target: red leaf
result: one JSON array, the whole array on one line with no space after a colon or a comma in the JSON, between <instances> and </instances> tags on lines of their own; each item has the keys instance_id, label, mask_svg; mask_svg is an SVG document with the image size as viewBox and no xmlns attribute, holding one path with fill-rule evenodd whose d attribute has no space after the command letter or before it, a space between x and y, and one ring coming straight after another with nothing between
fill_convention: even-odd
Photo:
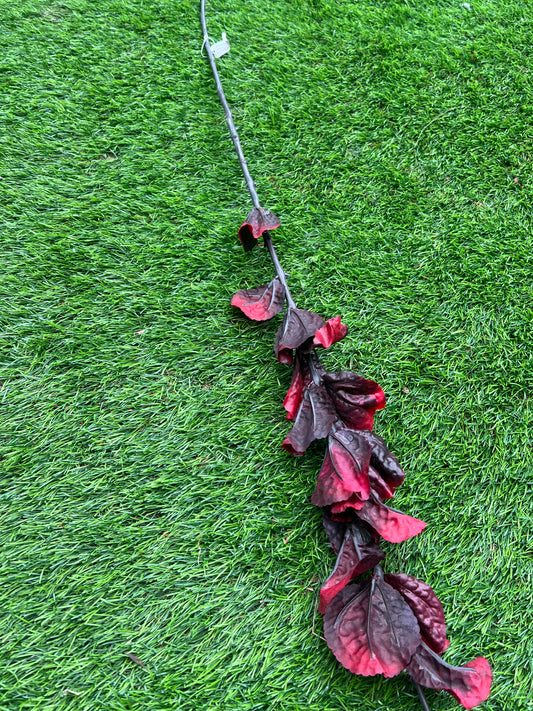
<instances>
[{"instance_id":1,"label":"red leaf","mask_svg":"<svg viewBox=\"0 0 533 711\"><path fill-rule=\"evenodd\" d=\"M350 513L350 510L355 510L357 511L363 508L367 502L361 500L359 496L354 493L349 498L344 501L339 502L334 504L330 507L331 514L335 515L344 514L344 512Z\"/></svg>"},{"instance_id":2,"label":"red leaf","mask_svg":"<svg viewBox=\"0 0 533 711\"><path fill-rule=\"evenodd\" d=\"M258 321L262 321L270 319L282 311L285 300L285 288L277 276L270 283L254 288L241 290L236 293L230 303L238 308L249 318Z\"/></svg>"},{"instance_id":3,"label":"red leaf","mask_svg":"<svg viewBox=\"0 0 533 711\"><path fill-rule=\"evenodd\" d=\"M318 314L305 310L294 308L288 308L283 324L277 332L275 338L275 350L279 362L290 364L293 362L292 351L301 346L314 337L316 331L324 325L324 321Z\"/></svg>"},{"instance_id":4,"label":"red leaf","mask_svg":"<svg viewBox=\"0 0 533 711\"><path fill-rule=\"evenodd\" d=\"M334 570L321 587L319 612L323 615L330 601L355 577L376 566L386 556L374 541L371 534L357 525L352 524L347 526L344 539L340 548Z\"/></svg>"},{"instance_id":5,"label":"red leaf","mask_svg":"<svg viewBox=\"0 0 533 711\"><path fill-rule=\"evenodd\" d=\"M371 452L371 446L357 432L346 429L342 429L330 434L328 441L328 445L322 467L319 476L316 489L311 499L312 503L317 506L325 506L346 500L355 492L363 501L370 496L370 486L368 474Z\"/></svg>"},{"instance_id":6,"label":"red leaf","mask_svg":"<svg viewBox=\"0 0 533 711\"><path fill-rule=\"evenodd\" d=\"M372 466L369 469L369 479L371 488L376 492L380 499L388 499L393 497L394 493L394 489L387 484L387 483Z\"/></svg>"},{"instance_id":7,"label":"red leaf","mask_svg":"<svg viewBox=\"0 0 533 711\"><path fill-rule=\"evenodd\" d=\"M419 534L426 526L425 522L388 507L381 502L377 497L372 496L356 514L363 520L368 523L386 540L392 543L399 543Z\"/></svg>"},{"instance_id":8,"label":"red leaf","mask_svg":"<svg viewBox=\"0 0 533 711\"><path fill-rule=\"evenodd\" d=\"M337 555L343 542L346 529L346 524L344 523L338 522L330 518L324 509L322 517L322 522L332 548Z\"/></svg>"},{"instance_id":9,"label":"red leaf","mask_svg":"<svg viewBox=\"0 0 533 711\"><path fill-rule=\"evenodd\" d=\"M280 221L272 212L261 207L254 207L249 213L245 221L239 229L238 236L242 244L245 251L251 250L256 244L259 237L267 230L275 229L280 226Z\"/></svg>"},{"instance_id":10,"label":"red leaf","mask_svg":"<svg viewBox=\"0 0 533 711\"><path fill-rule=\"evenodd\" d=\"M297 455L303 454L313 440L327 437L336 418L336 413L326 390L322 386L312 383L305 391L295 423L282 444L285 449L292 454Z\"/></svg>"},{"instance_id":11,"label":"red leaf","mask_svg":"<svg viewBox=\"0 0 533 711\"><path fill-rule=\"evenodd\" d=\"M354 514L352 514L344 520L330 515L331 512L323 508L322 522L332 548L337 556L343 541L347 526L352 524L359 528L364 529L365 533L368 533L375 542L379 542L380 537L371 527L364 523Z\"/></svg>"},{"instance_id":12,"label":"red leaf","mask_svg":"<svg viewBox=\"0 0 533 711\"><path fill-rule=\"evenodd\" d=\"M283 403L284 408L287 410L287 419L294 420L297 414L303 398L303 393L312 381L310 371L305 360L297 351L295 361L295 366L293 372L291 384Z\"/></svg>"},{"instance_id":13,"label":"red leaf","mask_svg":"<svg viewBox=\"0 0 533 711\"><path fill-rule=\"evenodd\" d=\"M375 411L385 407L385 396L381 387L375 382L350 371L343 371L333 374L325 374L324 383L333 400L338 413L347 426L353 429L364 430L371 430L373 426L373 419Z\"/></svg>"},{"instance_id":14,"label":"red leaf","mask_svg":"<svg viewBox=\"0 0 533 711\"><path fill-rule=\"evenodd\" d=\"M492 674L489 662L484 657L479 657L460 667L455 667L448 664L422 642L406 669L415 682L428 688L446 690L466 709L471 709L480 704L488 698L492 681Z\"/></svg>"},{"instance_id":15,"label":"red leaf","mask_svg":"<svg viewBox=\"0 0 533 711\"><path fill-rule=\"evenodd\" d=\"M371 464L390 489L394 490L396 489L404 482L405 474L401 468L397 459L388 449L383 439L372 432L362 431L361 436L365 438L372 448Z\"/></svg>"},{"instance_id":16,"label":"red leaf","mask_svg":"<svg viewBox=\"0 0 533 711\"><path fill-rule=\"evenodd\" d=\"M379 574L375 574L372 578L360 585L356 584L344 588L327 607L324 622L324 634L328 645L340 663L352 672L366 676L380 674L389 677L399 674L408 664L414 652L420 643L420 635L417 621L411 610L400 594L384 581Z\"/></svg>"},{"instance_id":17,"label":"red leaf","mask_svg":"<svg viewBox=\"0 0 533 711\"><path fill-rule=\"evenodd\" d=\"M442 604L431 587L426 583L406 574L385 574L384 578L386 582L396 589L404 598L417 618L423 639L437 654L441 654L448 645L446 638L446 626Z\"/></svg>"},{"instance_id":18,"label":"red leaf","mask_svg":"<svg viewBox=\"0 0 533 711\"><path fill-rule=\"evenodd\" d=\"M320 345L325 348L329 348L330 346L344 338L347 334L348 330L347 326L341 323L341 317L337 316L328 320L321 328L317 330L314 337L313 344L315 347Z\"/></svg>"}]
</instances>

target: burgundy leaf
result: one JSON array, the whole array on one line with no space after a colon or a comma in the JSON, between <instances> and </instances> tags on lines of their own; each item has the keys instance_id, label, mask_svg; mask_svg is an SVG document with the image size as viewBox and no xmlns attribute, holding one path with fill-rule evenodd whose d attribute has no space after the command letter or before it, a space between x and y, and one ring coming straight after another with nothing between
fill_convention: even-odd
<instances>
[{"instance_id":1,"label":"burgundy leaf","mask_svg":"<svg viewBox=\"0 0 533 711\"><path fill-rule=\"evenodd\" d=\"M328 320L321 328L316 331L313 341L314 346L320 346L327 348L344 338L347 334L348 330L347 326L341 323L341 317L337 316Z\"/></svg>"},{"instance_id":2,"label":"burgundy leaf","mask_svg":"<svg viewBox=\"0 0 533 711\"><path fill-rule=\"evenodd\" d=\"M417 618L423 640L439 655L449 646L446 637L446 626L442 604L431 587L426 583L406 574L385 574L384 578L386 582L396 589L404 598Z\"/></svg>"},{"instance_id":3,"label":"burgundy leaf","mask_svg":"<svg viewBox=\"0 0 533 711\"><path fill-rule=\"evenodd\" d=\"M318 480L316 489L311 499L312 503L317 506L324 506L345 500L355 493L363 500L368 499L370 495L370 486L368 474L371 452L371 447L364 438L360 437L359 433L348 429L342 429L330 434L328 440L328 445Z\"/></svg>"},{"instance_id":4,"label":"burgundy leaf","mask_svg":"<svg viewBox=\"0 0 533 711\"><path fill-rule=\"evenodd\" d=\"M373 541L378 543L381 537L369 526L358 518L355 513L348 516L342 521L330 515L329 507L323 510L323 525L329 539L330 544L336 555L337 555L343 542L347 525L353 525L364 530L364 535L368 534Z\"/></svg>"},{"instance_id":5,"label":"burgundy leaf","mask_svg":"<svg viewBox=\"0 0 533 711\"><path fill-rule=\"evenodd\" d=\"M371 488L376 492L380 499L387 499L392 498L394 494L394 490L380 475L371 465L369 468L369 479Z\"/></svg>"},{"instance_id":6,"label":"burgundy leaf","mask_svg":"<svg viewBox=\"0 0 533 711\"><path fill-rule=\"evenodd\" d=\"M276 333L274 350L280 363L290 364L293 362L292 351L301 346L309 340L313 338L317 330L324 326L324 321L318 314L293 307L288 309L282 325Z\"/></svg>"},{"instance_id":7,"label":"burgundy leaf","mask_svg":"<svg viewBox=\"0 0 533 711\"><path fill-rule=\"evenodd\" d=\"M425 522L388 507L379 500L376 496L372 496L357 512L359 518L371 525L384 539L392 543L399 543L419 534L426 526Z\"/></svg>"},{"instance_id":8,"label":"burgundy leaf","mask_svg":"<svg viewBox=\"0 0 533 711\"><path fill-rule=\"evenodd\" d=\"M297 351L295 361L291 384L283 403L283 405L287 412L287 419L294 420L300 407L305 389L311 384L312 380L310 370L305 359Z\"/></svg>"},{"instance_id":9,"label":"burgundy leaf","mask_svg":"<svg viewBox=\"0 0 533 711\"><path fill-rule=\"evenodd\" d=\"M236 293L230 303L238 308L249 318L257 321L261 321L270 319L283 310L285 298L285 288L277 276L270 283L254 288L241 290Z\"/></svg>"},{"instance_id":10,"label":"burgundy leaf","mask_svg":"<svg viewBox=\"0 0 533 711\"><path fill-rule=\"evenodd\" d=\"M277 229L280 225L280 221L272 212L261 207L254 207L249 213L245 221L239 229L238 235L245 251L251 250L256 244L259 237L267 230Z\"/></svg>"},{"instance_id":11,"label":"burgundy leaf","mask_svg":"<svg viewBox=\"0 0 533 711\"><path fill-rule=\"evenodd\" d=\"M387 486L394 490L400 486L404 481L405 475L396 458L388 449L383 439L371 432L366 431L362 431L361 436L365 438L372 447L371 463L382 479L386 482Z\"/></svg>"},{"instance_id":12,"label":"burgundy leaf","mask_svg":"<svg viewBox=\"0 0 533 711\"><path fill-rule=\"evenodd\" d=\"M375 574L372 578L360 585L356 584L345 587L332 601L327 608L324 620L324 634L328 645L340 663L352 672L366 676L376 675L380 673L387 677L395 676L405 669L421 640L417 621L410 608L399 593L386 583L379 574Z\"/></svg>"},{"instance_id":13,"label":"burgundy leaf","mask_svg":"<svg viewBox=\"0 0 533 711\"><path fill-rule=\"evenodd\" d=\"M319 611L322 615L331 601L355 576L359 575L376 566L386 556L374 541L370 533L356 525L351 524L346 527L345 536L339 552L334 569L323 585L320 591L320 602Z\"/></svg>"},{"instance_id":14,"label":"burgundy leaf","mask_svg":"<svg viewBox=\"0 0 533 711\"><path fill-rule=\"evenodd\" d=\"M437 654L430 649L426 644L422 643L415 653L406 669L415 682L428 688L446 690L466 709L471 709L485 701L489 697L492 678L492 674L489 662L484 657L478 657L460 667L455 667L448 664Z\"/></svg>"},{"instance_id":15,"label":"burgundy leaf","mask_svg":"<svg viewBox=\"0 0 533 711\"><path fill-rule=\"evenodd\" d=\"M372 430L375 411L385 407L385 396L381 387L375 382L350 371L342 371L338 373L324 375L324 382L333 400L339 415L348 427L360 430Z\"/></svg>"},{"instance_id":16,"label":"burgundy leaf","mask_svg":"<svg viewBox=\"0 0 533 711\"><path fill-rule=\"evenodd\" d=\"M330 431L336 416L335 410L326 390L322 386L312 383L305 391L294 425L281 445L291 454L300 455L304 453L313 440L326 437Z\"/></svg>"},{"instance_id":17,"label":"burgundy leaf","mask_svg":"<svg viewBox=\"0 0 533 711\"><path fill-rule=\"evenodd\" d=\"M324 509L322 518L322 522L332 548L336 554L338 554L343 542L346 529L346 523L336 521L330 518Z\"/></svg>"},{"instance_id":18,"label":"burgundy leaf","mask_svg":"<svg viewBox=\"0 0 533 711\"><path fill-rule=\"evenodd\" d=\"M365 506L366 502L362 500L358 495L354 493L350 497L343 501L333 504L330 508L331 514L336 515L336 520L351 520L353 511L357 511L361 509ZM339 514L348 514L349 517L343 516L339 519Z\"/></svg>"}]
</instances>

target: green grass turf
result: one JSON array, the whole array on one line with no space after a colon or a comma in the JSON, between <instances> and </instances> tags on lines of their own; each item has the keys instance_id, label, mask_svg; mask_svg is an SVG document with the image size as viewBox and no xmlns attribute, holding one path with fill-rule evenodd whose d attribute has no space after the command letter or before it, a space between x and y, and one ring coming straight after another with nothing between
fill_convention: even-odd
<instances>
[{"instance_id":1,"label":"green grass turf","mask_svg":"<svg viewBox=\"0 0 533 711\"><path fill-rule=\"evenodd\" d=\"M341 668L311 626L317 590L333 564L317 511L309 503L324 447L319 442L301 459L293 459L278 446L288 429L281 404L291 373L272 358L276 323L250 324L228 305L235 290L267 281L273 273L264 248L244 255L235 234L250 205L201 45L198 4L192 0L0 1L0 135L1 461L0 711L29 710L416 711L420 707L408 679L361 679ZM327 317L341 314L351 333L323 357L328 369L352 368L380 381L389 399L375 426L408 470L396 506L428 522L424 534L399 546L388 545L387 571L415 574L431 584L444 604L452 644L445 658L459 665L482 653L493 665L496 682L484 710L533 709L533 554L531 394L533 365L531 57L532 7L517 0L471 0L471 9L450 1L217 0L208 5L210 35L216 40L225 29L233 50L218 63L262 202L283 220L275 238L298 303ZM448 694L427 692L433 711L458 708ZM147 666L136 666L124 653L133 651Z\"/></svg>"}]
</instances>

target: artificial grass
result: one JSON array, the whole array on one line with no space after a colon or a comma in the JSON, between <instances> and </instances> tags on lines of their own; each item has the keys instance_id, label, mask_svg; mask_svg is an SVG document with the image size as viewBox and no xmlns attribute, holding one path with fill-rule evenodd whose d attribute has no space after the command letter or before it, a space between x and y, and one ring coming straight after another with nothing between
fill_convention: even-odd
<instances>
[{"instance_id":1,"label":"artificial grass","mask_svg":"<svg viewBox=\"0 0 533 711\"><path fill-rule=\"evenodd\" d=\"M228 305L235 290L267 281L273 272L264 249L244 255L234 235L250 206L201 45L197 2L85 1L2 3L0 7L1 156L0 211L3 227L1 261L2 546L0 709L208 710L411 711L420 708L409 679L360 679L342 669L312 628L316 594L334 560L321 529L320 514L309 503L321 457L321 444L296 460L278 446L289 427L280 404L291 374L273 359L272 342L277 323L250 324ZM387 549L386 570L414 574L432 585L444 604L452 644L445 659L461 664L482 653L490 658L496 681L485 710L533 709L531 439L532 306L530 9L517 1L444 2L267 0L232 3L208 3L208 24L215 40L226 30L233 50L220 61L222 77L263 203L283 220L275 240L298 304L328 317L341 314L351 333L324 358L329 369L351 368L379 381L389 398L375 425L409 472L396 505L429 523L421 537ZM434 711L458 708L447 694L427 692ZM133 651L147 666L138 666L123 653Z\"/></svg>"}]
</instances>

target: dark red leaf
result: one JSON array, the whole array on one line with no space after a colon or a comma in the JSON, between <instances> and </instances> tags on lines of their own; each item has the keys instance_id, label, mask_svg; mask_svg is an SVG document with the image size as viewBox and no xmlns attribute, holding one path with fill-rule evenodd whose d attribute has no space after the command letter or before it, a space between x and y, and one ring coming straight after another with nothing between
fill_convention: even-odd
<instances>
[{"instance_id":1,"label":"dark red leaf","mask_svg":"<svg viewBox=\"0 0 533 711\"><path fill-rule=\"evenodd\" d=\"M343 542L346 529L346 523L336 521L330 518L324 509L322 519L323 525L329 540L331 546L335 553L338 554Z\"/></svg>"},{"instance_id":2,"label":"dark red leaf","mask_svg":"<svg viewBox=\"0 0 533 711\"><path fill-rule=\"evenodd\" d=\"M389 678L399 674L408 664L421 641L418 624L413 613L401 595L383 580L380 576L375 574L372 578L360 585L355 584L345 587L332 601L327 608L324 620L324 634L328 645L340 663L352 672L366 676L381 674Z\"/></svg>"},{"instance_id":3,"label":"dark red leaf","mask_svg":"<svg viewBox=\"0 0 533 711\"><path fill-rule=\"evenodd\" d=\"M313 344L315 347L320 345L325 348L329 348L330 346L344 338L347 334L348 330L347 326L341 323L341 317L337 316L328 320L321 328L317 330L314 337Z\"/></svg>"},{"instance_id":4,"label":"dark red leaf","mask_svg":"<svg viewBox=\"0 0 533 711\"><path fill-rule=\"evenodd\" d=\"M344 539L347 525L353 525L364 530L366 535L368 533L374 542L378 543L381 537L369 526L358 518L355 513L351 514L341 521L340 518L334 518L328 508L323 509L323 522L324 528L328 536L330 544L336 555L337 555Z\"/></svg>"},{"instance_id":5,"label":"dark red leaf","mask_svg":"<svg viewBox=\"0 0 533 711\"><path fill-rule=\"evenodd\" d=\"M393 497L394 493L394 489L387 484L387 483L372 466L369 469L369 479L371 488L376 492L380 499L388 499Z\"/></svg>"},{"instance_id":6,"label":"dark red leaf","mask_svg":"<svg viewBox=\"0 0 533 711\"><path fill-rule=\"evenodd\" d=\"M316 489L311 499L312 503L317 506L325 506L346 500L355 492L363 501L370 496L370 486L368 474L371 452L371 447L365 439L360 437L359 433L348 429L340 429L329 435L328 445L322 467L319 476Z\"/></svg>"},{"instance_id":7,"label":"dark red leaf","mask_svg":"<svg viewBox=\"0 0 533 711\"><path fill-rule=\"evenodd\" d=\"M267 230L275 229L280 226L280 221L272 212L261 207L254 207L249 213L245 221L239 229L238 235L245 251L251 250L256 244L259 237Z\"/></svg>"},{"instance_id":8,"label":"dark red leaf","mask_svg":"<svg viewBox=\"0 0 533 711\"><path fill-rule=\"evenodd\" d=\"M257 321L261 321L270 319L283 310L285 298L285 288L277 276L269 284L265 284L259 287L241 290L236 293L231 300L231 304L237 307L249 318Z\"/></svg>"},{"instance_id":9,"label":"dark red leaf","mask_svg":"<svg viewBox=\"0 0 533 711\"><path fill-rule=\"evenodd\" d=\"M384 539L392 543L399 543L419 534L426 526L425 522L388 507L379 500L376 496L372 496L357 512L359 518L371 525Z\"/></svg>"},{"instance_id":10,"label":"dark red leaf","mask_svg":"<svg viewBox=\"0 0 533 711\"><path fill-rule=\"evenodd\" d=\"M287 412L287 419L294 420L300 407L305 389L311 384L312 380L310 370L304 357L297 352L295 362L291 384L283 403L283 405Z\"/></svg>"},{"instance_id":11,"label":"dark red leaf","mask_svg":"<svg viewBox=\"0 0 533 711\"><path fill-rule=\"evenodd\" d=\"M371 430L373 426L374 412L385 407L385 396L381 387L375 382L350 371L342 371L338 373L324 375L324 383L333 400L338 413L347 426L353 429L364 430Z\"/></svg>"},{"instance_id":12,"label":"dark red leaf","mask_svg":"<svg viewBox=\"0 0 533 711\"><path fill-rule=\"evenodd\" d=\"M387 486L394 490L398 488L404 481L405 474L401 468L397 459L388 449L383 439L371 432L364 431L360 433L369 443L372 447L371 465L373 466L382 479L386 482Z\"/></svg>"},{"instance_id":13,"label":"dark red leaf","mask_svg":"<svg viewBox=\"0 0 533 711\"><path fill-rule=\"evenodd\" d=\"M305 391L294 425L281 445L291 454L300 455L304 453L313 440L327 437L336 418L335 410L326 390L322 386L312 383Z\"/></svg>"},{"instance_id":14,"label":"dark red leaf","mask_svg":"<svg viewBox=\"0 0 533 711\"><path fill-rule=\"evenodd\" d=\"M430 649L426 644L422 643L415 653L406 669L415 682L428 688L446 690L466 709L471 709L485 701L489 697L492 680L492 674L489 662L483 657L476 658L461 667L455 667L448 664L437 654Z\"/></svg>"},{"instance_id":15,"label":"dark red leaf","mask_svg":"<svg viewBox=\"0 0 533 711\"><path fill-rule=\"evenodd\" d=\"M282 325L277 332L275 338L275 350L278 360L283 363L290 364L293 362L292 351L301 346L314 337L316 331L324 325L324 321L318 314L305 310L294 308L289 308L286 314Z\"/></svg>"},{"instance_id":16,"label":"dark red leaf","mask_svg":"<svg viewBox=\"0 0 533 711\"><path fill-rule=\"evenodd\" d=\"M404 598L417 618L423 640L438 654L442 654L448 645L446 637L446 626L442 604L431 587L426 583L406 574L385 574L384 578L386 582L396 589Z\"/></svg>"},{"instance_id":17,"label":"dark red leaf","mask_svg":"<svg viewBox=\"0 0 533 711\"><path fill-rule=\"evenodd\" d=\"M360 510L365 506L366 502L362 500L358 495L354 493L350 497L343 501L331 505L330 510L332 514L336 515L343 514L346 512L350 514L351 512ZM344 518L341 520L345 520Z\"/></svg>"},{"instance_id":18,"label":"dark red leaf","mask_svg":"<svg viewBox=\"0 0 533 711\"><path fill-rule=\"evenodd\" d=\"M355 576L359 575L376 566L386 556L375 542L370 533L358 526L351 524L346 527L344 539L340 548L334 570L325 582L320 591L320 602L319 611L322 615L331 601Z\"/></svg>"}]
</instances>

